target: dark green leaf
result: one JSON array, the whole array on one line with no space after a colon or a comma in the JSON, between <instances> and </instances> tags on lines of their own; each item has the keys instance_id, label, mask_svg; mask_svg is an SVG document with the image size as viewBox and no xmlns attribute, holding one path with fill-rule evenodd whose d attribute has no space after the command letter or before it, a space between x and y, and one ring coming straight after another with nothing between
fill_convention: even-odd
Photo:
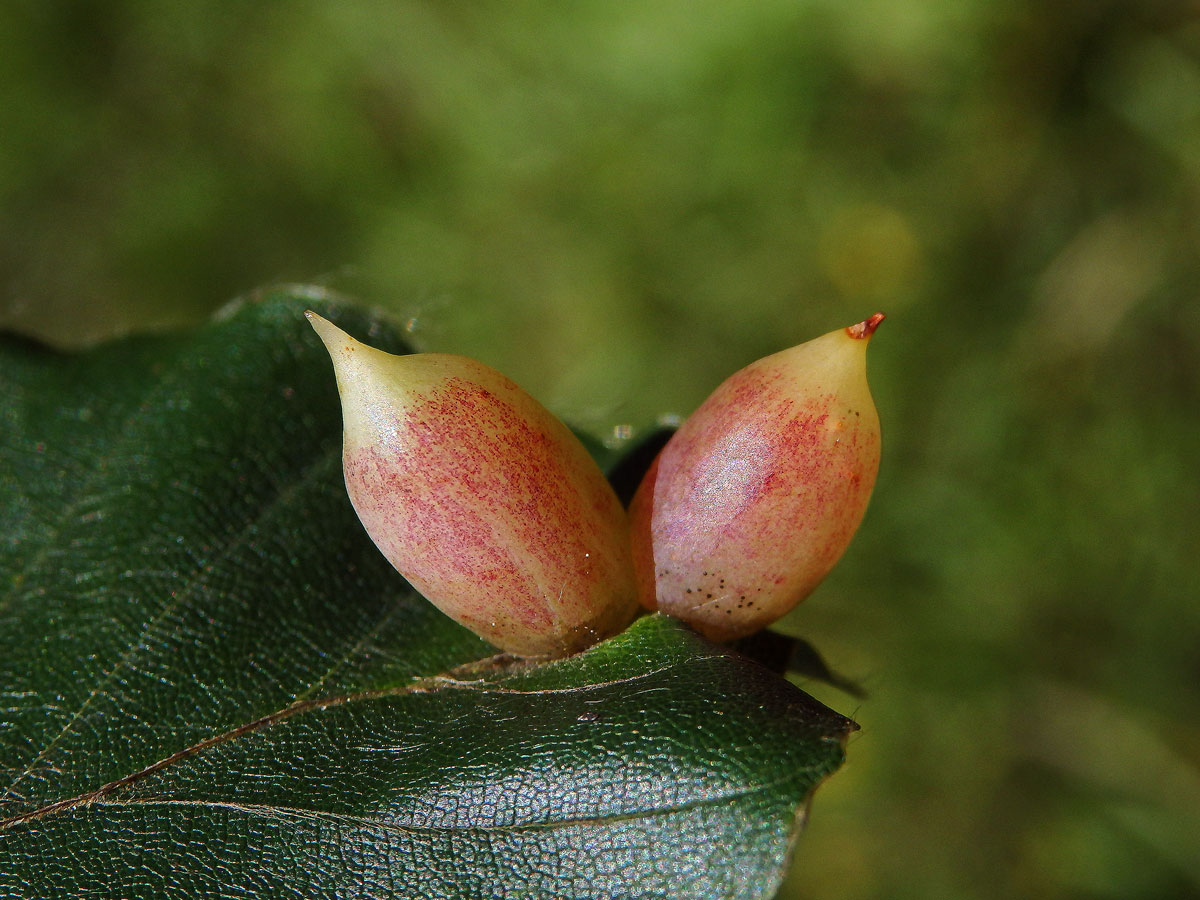
<instances>
[{"instance_id":1,"label":"dark green leaf","mask_svg":"<svg viewBox=\"0 0 1200 900\"><path fill-rule=\"evenodd\" d=\"M13 340L0 351L0 590L0 895L7 897L768 897L780 879L809 794L840 763L850 723L746 658L716 648L670 620L652 616L583 655L540 666L506 660L416 595L368 542L346 498L340 472L340 418L329 360L300 314L307 304L378 347L400 351L401 343L386 323L321 296L293 290L247 302L192 336L127 339L72 358Z\"/></svg>"}]
</instances>

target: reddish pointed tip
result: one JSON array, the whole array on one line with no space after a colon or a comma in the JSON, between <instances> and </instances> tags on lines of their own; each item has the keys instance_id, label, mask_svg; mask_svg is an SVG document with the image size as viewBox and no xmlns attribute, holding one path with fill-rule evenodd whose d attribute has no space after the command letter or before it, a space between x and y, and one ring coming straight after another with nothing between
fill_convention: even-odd
<instances>
[{"instance_id":1,"label":"reddish pointed tip","mask_svg":"<svg viewBox=\"0 0 1200 900\"><path fill-rule=\"evenodd\" d=\"M857 339L869 339L878 327L886 317L884 313L878 312L866 320L846 328L846 330L850 337Z\"/></svg>"}]
</instances>

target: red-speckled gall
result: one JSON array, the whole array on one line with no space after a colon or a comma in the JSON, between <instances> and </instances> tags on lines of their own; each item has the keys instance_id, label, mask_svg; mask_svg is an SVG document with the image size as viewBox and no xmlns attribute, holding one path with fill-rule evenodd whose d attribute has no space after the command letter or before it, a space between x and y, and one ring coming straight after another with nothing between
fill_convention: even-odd
<instances>
[{"instance_id":1,"label":"red-speckled gall","mask_svg":"<svg viewBox=\"0 0 1200 900\"><path fill-rule=\"evenodd\" d=\"M369 535L394 567L443 612L503 650L522 656L557 657L579 651L625 628L637 611L626 516L603 474L571 431L513 381L481 363L465 357L442 354L391 355L362 344L311 311L306 314L333 359L342 404L344 476L351 501Z\"/></svg>"},{"instance_id":2,"label":"red-speckled gall","mask_svg":"<svg viewBox=\"0 0 1200 900\"><path fill-rule=\"evenodd\" d=\"M809 594L842 556L864 515L879 467L881 439L879 420L866 380L866 347L884 315L879 315L760 360L730 376L683 424L660 453L639 488L630 509L634 561L642 604L686 621L713 640L727 640L750 634L776 621Z\"/></svg>"}]
</instances>

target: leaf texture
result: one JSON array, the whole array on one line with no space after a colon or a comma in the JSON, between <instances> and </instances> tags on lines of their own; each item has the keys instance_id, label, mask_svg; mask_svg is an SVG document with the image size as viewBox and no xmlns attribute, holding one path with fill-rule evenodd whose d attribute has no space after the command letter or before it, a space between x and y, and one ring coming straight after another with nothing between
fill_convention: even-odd
<instances>
[{"instance_id":1,"label":"leaf texture","mask_svg":"<svg viewBox=\"0 0 1200 900\"><path fill-rule=\"evenodd\" d=\"M11 338L0 349L0 897L189 897L767 897L778 885L813 788L840 764L851 723L753 662L710 644L671 620L651 616L584 654L545 665L512 661L439 613L394 572L366 537L347 500L340 469L340 412L329 362L301 314L308 306L381 348L402 353L402 340L385 321L310 289L291 288L255 296L192 334L125 339L70 357Z\"/></svg>"}]
</instances>

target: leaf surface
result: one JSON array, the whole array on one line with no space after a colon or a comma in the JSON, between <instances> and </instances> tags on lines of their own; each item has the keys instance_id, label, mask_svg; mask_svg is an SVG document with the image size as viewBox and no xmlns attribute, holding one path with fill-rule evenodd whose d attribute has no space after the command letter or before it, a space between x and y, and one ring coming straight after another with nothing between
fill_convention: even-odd
<instances>
[{"instance_id":1,"label":"leaf surface","mask_svg":"<svg viewBox=\"0 0 1200 900\"><path fill-rule=\"evenodd\" d=\"M769 897L780 880L813 787L839 766L851 724L756 663L710 644L671 620L651 616L582 655L542 665L507 660L417 596L368 541L347 500L340 470L340 413L329 359L301 315L308 306L383 350L404 351L397 332L380 319L308 290L265 293L192 334L125 339L73 357L9 338L0 349L0 885L4 897Z\"/></svg>"}]
</instances>

